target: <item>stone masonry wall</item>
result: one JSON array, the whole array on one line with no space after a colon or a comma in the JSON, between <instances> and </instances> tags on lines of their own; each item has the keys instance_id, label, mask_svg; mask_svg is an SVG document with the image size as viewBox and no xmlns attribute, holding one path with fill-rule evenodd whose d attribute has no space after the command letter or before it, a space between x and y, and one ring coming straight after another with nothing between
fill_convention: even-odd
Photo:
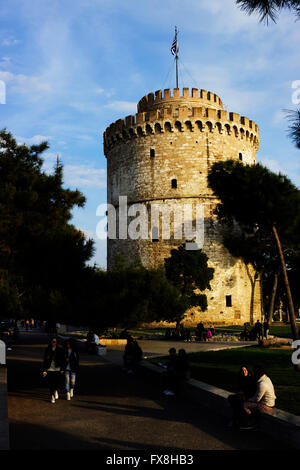
<instances>
[{"instance_id":1,"label":"stone masonry wall","mask_svg":"<svg viewBox=\"0 0 300 470\"><path fill-rule=\"evenodd\" d=\"M220 98L213 94L193 89L190 96L185 88L181 97L179 90L175 89L172 97L167 89L163 97L160 91L143 98L138 105L138 114L118 121L110 126L104 134L104 148L107 159L108 187L107 201L118 208L119 196L128 196L128 206L134 203L143 203L150 213L152 204L161 204L165 207L180 207L184 204L202 204L204 208L204 249L209 259L209 265L215 268L214 278L211 284L212 289L206 293L208 298L208 309L205 313L194 309L187 313L186 324L194 324L200 321L227 324L240 324L260 318L260 296L259 281L255 280L253 269L234 257L224 248L219 225L213 212L217 201L207 184L208 170L215 161L235 159L254 164L259 143L258 128L254 122L244 117L223 110ZM136 239L113 240L108 238L108 269L112 268L116 253L122 253L129 261L139 256L146 267L154 267L162 264L172 248L181 244L185 238L164 240L160 229L158 241L152 241L152 228L149 223L148 240ZM226 308L226 296L231 296L232 306ZM172 187L172 180L177 180L177 187ZM171 226L171 235L175 228L174 222Z\"/></svg>"}]
</instances>

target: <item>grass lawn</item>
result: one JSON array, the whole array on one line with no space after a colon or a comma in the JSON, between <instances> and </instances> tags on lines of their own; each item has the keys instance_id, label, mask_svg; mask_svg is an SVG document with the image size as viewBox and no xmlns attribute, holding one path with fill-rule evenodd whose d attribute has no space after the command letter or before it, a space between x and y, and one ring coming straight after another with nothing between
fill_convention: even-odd
<instances>
[{"instance_id":1,"label":"grass lawn","mask_svg":"<svg viewBox=\"0 0 300 470\"><path fill-rule=\"evenodd\" d=\"M193 378L229 391L237 392L237 376L240 365L247 365L251 370L254 364L263 364L274 385L277 398L276 403L277 408L299 415L300 415L300 372L296 372L291 361L291 355L293 350L264 348L258 347L245 348L194 353L188 354L191 368L191 374ZM151 359L152 364L162 361L162 358Z\"/></svg>"}]
</instances>

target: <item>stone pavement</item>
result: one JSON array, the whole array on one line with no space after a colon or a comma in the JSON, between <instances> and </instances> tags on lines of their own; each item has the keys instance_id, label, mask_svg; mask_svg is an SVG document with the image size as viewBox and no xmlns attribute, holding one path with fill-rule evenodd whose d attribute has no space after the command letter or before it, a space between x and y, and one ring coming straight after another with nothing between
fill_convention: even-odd
<instances>
[{"instance_id":1,"label":"stone pavement","mask_svg":"<svg viewBox=\"0 0 300 470\"><path fill-rule=\"evenodd\" d=\"M153 340L137 340L143 352L144 359L151 357L166 356L169 354L169 348L174 347L177 351L180 349L185 349L187 353L227 349L234 348L248 347L257 344L257 342L191 342L175 341ZM124 345L107 346L107 353L104 358L118 365L122 365L123 361Z\"/></svg>"},{"instance_id":2,"label":"stone pavement","mask_svg":"<svg viewBox=\"0 0 300 470\"><path fill-rule=\"evenodd\" d=\"M10 444L12 449L50 449L103 450L110 451L123 450L172 451L256 449L282 449L283 445L257 432L235 432L228 428L226 420L214 414L213 410L208 410L194 403L187 403L181 398L166 397L162 394L158 383L151 383L148 378L124 375L118 366L99 356L89 356L81 353L81 365L74 399L68 402L63 394L54 405L50 403L48 390L45 381L41 375L41 363L45 346L48 338L44 334L29 331L21 334L20 344L16 345L8 355L8 400L10 428Z\"/></svg>"}]
</instances>

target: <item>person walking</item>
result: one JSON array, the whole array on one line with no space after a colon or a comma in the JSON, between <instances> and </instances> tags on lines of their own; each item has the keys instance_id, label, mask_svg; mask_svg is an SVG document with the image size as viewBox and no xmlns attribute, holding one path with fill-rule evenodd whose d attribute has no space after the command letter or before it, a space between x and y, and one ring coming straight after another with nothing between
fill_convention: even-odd
<instances>
[{"instance_id":1,"label":"person walking","mask_svg":"<svg viewBox=\"0 0 300 470\"><path fill-rule=\"evenodd\" d=\"M257 340L260 341L260 339L263 339L263 326L262 324L258 319L254 326L255 334Z\"/></svg>"},{"instance_id":2,"label":"person walking","mask_svg":"<svg viewBox=\"0 0 300 470\"><path fill-rule=\"evenodd\" d=\"M74 392L76 377L79 367L79 355L71 338L66 341L64 349L64 365L65 381L66 397L68 401L74 396Z\"/></svg>"},{"instance_id":3,"label":"person walking","mask_svg":"<svg viewBox=\"0 0 300 470\"><path fill-rule=\"evenodd\" d=\"M268 338L269 330L269 322L266 318L263 324L263 331L264 337L267 341Z\"/></svg>"},{"instance_id":4,"label":"person walking","mask_svg":"<svg viewBox=\"0 0 300 470\"><path fill-rule=\"evenodd\" d=\"M57 338L53 337L50 341L45 351L43 365L43 376L47 378L50 391L51 399L51 403L55 403L55 400L58 399L58 390L60 385L61 379L61 375L63 372L64 360L64 356L62 348L57 344Z\"/></svg>"}]
</instances>

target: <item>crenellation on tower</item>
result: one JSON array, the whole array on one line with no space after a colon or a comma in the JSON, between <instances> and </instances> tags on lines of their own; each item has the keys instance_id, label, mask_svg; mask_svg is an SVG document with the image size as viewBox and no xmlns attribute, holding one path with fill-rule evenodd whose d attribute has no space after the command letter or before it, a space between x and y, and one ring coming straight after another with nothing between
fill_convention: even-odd
<instances>
[{"instance_id":1,"label":"crenellation on tower","mask_svg":"<svg viewBox=\"0 0 300 470\"><path fill-rule=\"evenodd\" d=\"M252 120L233 112L228 112L222 109L222 104L218 107L202 106L208 103L213 104L221 102L219 96L205 90L200 90L193 88L190 95L189 88L184 88L181 97L179 89L173 89L173 97L169 89L164 90L164 97L161 90L149 94L141 99L138 104L138 113L119 120L109 126L104 133L104 144L105 148L109 147L112 142L112 137L115 133L122 134L123 130L133 129L132 136L137 135L136 126L144 126L142 135L146 134L145 128L149 123L152 129L158 120L163 131L165 122L169 121L173 129L175 120L182 120L181 125L181 130L186 131L183 124L185 119L191 120L191 124L189 131L194 132L195 129L205 131L206 119L204 119L201 126L195 126L197 118L209 118L208 132L212 132L217 131L221 133L227 130L227 134L232 135L238 138L243 138L243 134L249 134L249 139L258 151L259 139L259 132L258 127Z\"/></svg>"}]
</instances>

